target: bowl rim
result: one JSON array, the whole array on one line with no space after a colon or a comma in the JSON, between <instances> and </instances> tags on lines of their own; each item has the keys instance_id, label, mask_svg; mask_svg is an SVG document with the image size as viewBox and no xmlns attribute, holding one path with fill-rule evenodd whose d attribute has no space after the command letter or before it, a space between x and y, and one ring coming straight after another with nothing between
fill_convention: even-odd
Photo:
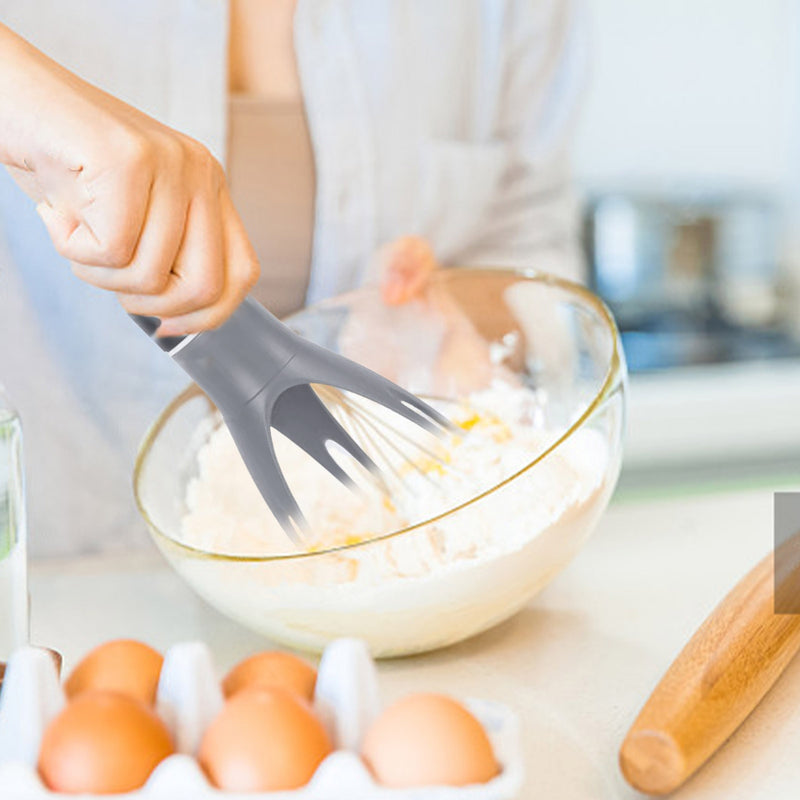
<instances>
[{"instance_id":1,"label":"bowl rim","mask_svg":"<svg viewBox=\"0 0 800 800\"><path fill-rule=\"evenodd\" d=\"M140 495L139 486L144 465L158 435L177 410L192 398L205 395L196 384L191 384L170 401L147 431L138 450L133 473L133 491L136 505L154 538L164 540L174 547L195 558L239 562L280 562L290 560L317 558L367 547L422 528L456 513L501 489L541 462L578 431L615 392L626 378L620 336L611 311L601 298L582 284L553 274L531 268L454 266L444 268L434 276L434 280L450 280L456 274L481 274L519 278L563 290L577 297L593 308L611 333L612 347L605 376L597 392L577 419L555 440L531 461L498 483L458 505L429 518L406 527L357 542L342 544L316 550L265 555L224 553L206 550L183 543L163 532L151 518ZM306 307L286 318L286 323L309 310L337 302L349 295L375 288L368 285ZM212 408L213 403L206 398Z\"/></svg>"}]
</instances>

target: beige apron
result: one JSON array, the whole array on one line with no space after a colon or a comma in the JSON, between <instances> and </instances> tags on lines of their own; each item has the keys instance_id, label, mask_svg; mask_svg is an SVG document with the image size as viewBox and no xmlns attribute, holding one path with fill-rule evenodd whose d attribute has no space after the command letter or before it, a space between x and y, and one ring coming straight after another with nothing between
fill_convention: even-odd
<instances>
[{"instance_id":1,"label":"beige apron","mask_svg":"<svg viewBox=\"0 0 800 800\"><path fill-rule=\"evenodd\" d=\"M261 264L261 278L252 293L278 317L303 307L308 285L312 252L315 180L313 152L302 101L274 101L238 95L231 97L229 104L228 176L232 196Z\"/></svg>"}]
</instances>

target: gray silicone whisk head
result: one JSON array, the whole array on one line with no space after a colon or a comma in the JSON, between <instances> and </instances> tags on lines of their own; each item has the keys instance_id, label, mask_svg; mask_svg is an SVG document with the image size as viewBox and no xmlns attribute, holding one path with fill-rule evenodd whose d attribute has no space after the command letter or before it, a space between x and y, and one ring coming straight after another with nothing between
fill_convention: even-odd
<instances>
[{"instance_id":1,"label":"gray silicone whisk head","mask_svg":"<svg viewBox=\"0 0 800 800\"><path fill-rule=\"evenodd\" d=\"M247 298L222 327L180 340L158 341L216 404L259 491L285 532L300 547L309 525L288 485L276 457L271 428L280 431L350 489L355 483L332 456L328 445L336 444L380 482L382 473L379 467L322 402L310 384L322 384L358 395L385 407L436 435L454 429L447 418L411 393L365 367L310 342L292 332L252 298ZM137 323L152 337L157 327L157 320L138 318Z\"/></svg>"}]
</instances>

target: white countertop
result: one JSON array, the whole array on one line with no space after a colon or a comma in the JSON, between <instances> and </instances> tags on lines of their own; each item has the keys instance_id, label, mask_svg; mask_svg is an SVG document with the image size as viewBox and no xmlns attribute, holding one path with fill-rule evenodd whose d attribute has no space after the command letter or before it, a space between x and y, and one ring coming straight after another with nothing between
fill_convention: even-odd
<instances>
[{"instance_id":1,"label":"white countertop","mask_svg":"<svg viewBox=\"0 0 800 800\"><path fill-rule=\"evenodd\" d=\"M523 796L564 800L638 797L623 781L617 769L617 750L626 730L658 679L692 633L733 584L772 547L772 493L768 489L613 504L589 545L560 577L515 618L482 636L440 652L380 664L381 687L387 700L412 690L432 690L499 700L515 708L524 721L528 787ZM195 596L158 556L135 559L106 559L34 564L31 579L33 641L62 650L69 667L94 643L120 636L140 638L162 649L179 640L202 639L211 645L221 670L266 644L261 638L224 619ZM723 797L727 800L795 797L800 789L800 660L796 660L754 713L711 762L675 796L683 800Z\"/></svg>"},{"instance_id":2,"label":"white countertop","mask_svg":"<svg viewBox=\"0 0 800 800\"><path fill-rule=\"evenodd\" d=\"M800 446L800 427L796 425L796 411L800 402L800 361L788 359L782 360L696 366L630 376L626 432L624 470L629 471L653 470L669 466L682 467L687 464L710 463L719 471L734 469L743 462L795 458Z\"/></svg>"}]
</instances>

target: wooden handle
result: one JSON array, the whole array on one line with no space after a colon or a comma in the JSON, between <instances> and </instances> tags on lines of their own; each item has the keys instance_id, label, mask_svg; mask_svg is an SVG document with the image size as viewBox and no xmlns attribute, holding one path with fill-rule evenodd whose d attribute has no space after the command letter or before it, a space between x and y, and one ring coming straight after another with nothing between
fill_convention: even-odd
<instances>
[{"instance_id":1,"label":"wooden handle","mask_svg":"<svg viewBox=\"0 0 800 800\"><path fill-rule=\"evenodd\" d=\"M627 781L637 790L651 794L664 794L674 791L704 763L736 729L771 687L800 647L800 614L774 614L773 557L771 553L739 582L704 622L672 664L646 703L623 742L620 752L620 767ZM797 569L791 569L785 577L796 585L800 578Z\"/></svg>"}]
</instances>

